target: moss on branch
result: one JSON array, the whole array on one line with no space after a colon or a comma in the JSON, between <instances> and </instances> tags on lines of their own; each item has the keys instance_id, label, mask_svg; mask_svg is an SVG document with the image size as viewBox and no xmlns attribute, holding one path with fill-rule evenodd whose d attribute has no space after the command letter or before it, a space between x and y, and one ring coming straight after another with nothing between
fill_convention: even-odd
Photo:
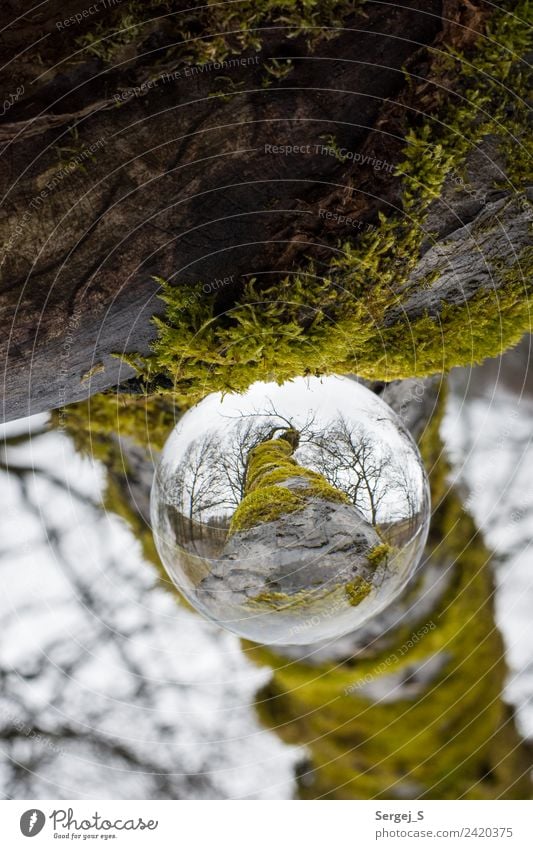
<instances>
[{"instance_id":1,"label":"moss on branch","mask_svg":"<svg viewBox=\"0 0 533 849\"><path fill-rule=\"evenodd\" d=\"M127 356L125 360L139 372L148 390L156 386L158 374L170 379L177 402L186 407L212 391L243 391L255 380L280 382L296 375L355 372L366 378L385 380L435 374L456 366L478 362L516 343L530 326L532 251L526 248L517 258L511 254L507 265L499 257L490 270L492 285L453 305L442 302L436 313L410 317L404 310L409 280L419 261L424 240L428 238L426 220L433 200L440 198L447 175L462 168L468 154L488 135L497 135L506 143L514 137L519 155L508 157L513 166L507 181L518 192L528 175L523 162L528 138L522 100L525 87L518 58L527 48L522 18L527 17L527 1L515 7L515 17L500 9L493 17L490 30L473 55L440 54L435 64L457 63L456 97L443 102L433 115L420 120L407 132L404 159L397 171L402 183L402 214L379 215L378 226L354 242L343 242L339 255L326 274L318 274L313 264L266 288L251 280L233 307L219 315L215 298L191 298L191 291L158 280L166 307L165 317L154 319L159 333L150 357ZM513 118L509 120L509 87L513 93ZM435 272L430 280L418 285L434 284Z\"/></svg>"},{"instance_id":2,"label":"moss on branch","mask_svg":"<svg viewBox=\"0 0 533 849\"><path fill-rule=\"evenodd\" d=\"M340 245L340 254L326 273L318 273L312 263L268 287L250 280L232 307L220 313L215 296L207 297L198 283L197 294L157 278L166 308L164 318L154 318L158 333L151 356L128 355L124 359L135 368L148 396L146 410L154 406L155 424L137 398L117 401L114 396L101 396L65 412L67 428L96 434L96 443L105 432L143 433L149 424L158 442L171 418L160 409L187 408L211 392L243 391L256 380L281 382L294 376L354 372L369 379L388 380L438 373L496 355L516 343L530 327L532 249L492 261L489 284L457 304L440 303L437 309L411 317L403 310L406 298L414 293L408 282L419 261L423 242L428 239L427 214L451 173L462 171L466 158L486 136L496 135L507 149L508 171L506 189L520 193L530 174L531 141L523 98L527 89L520 57L526 52L528 33L522 22L528 18L529 3L523 0L496 10L474 51L463 57L450 50L434 51L432 72L437 80L453 72L454 95L444 87L433 113L415 118L406 136L403 161L397 170L402 189L402 211L380 216L376 228ZM438 271L415 286L432 288L437 284ZM269 14L282 4L257 4L258 14ZM302 9L295 3L285 12L290 18ZM311 16L318 13L316 4L303 4ZM232 16L249 3L231 4ZM161 403L159 392L166 392L166 400Z\"/></svg>"}]
</instances>

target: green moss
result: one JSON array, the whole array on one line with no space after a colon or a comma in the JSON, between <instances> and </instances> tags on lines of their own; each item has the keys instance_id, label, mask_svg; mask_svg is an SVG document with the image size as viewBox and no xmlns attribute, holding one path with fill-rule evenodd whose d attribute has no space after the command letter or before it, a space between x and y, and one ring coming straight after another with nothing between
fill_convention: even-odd
<instances>
[{"instance_id":1,"label":"green moss","mask_svg":"<svg viewBox=\"0 0 533 849\"><path fill-rule=\"evenodd\" d=\"M270 439L253 448L248 454L246 476L246 490L250 491L263 485L276 483L298 473L299 466L292 456L293 449L289 441L282 439Z\"/></svg>"},{"instance_id":2,"label":"green moss","mask_svg":"<svg viewBox=\"0 0 533 849\"><path fill-rule=\"evenodd\" d=\"M331 485L318 473L300 466L292 456L297 443L297 433L291 429L287 429L280 437L264 441L250 451L247 460L245 496L233 515L229 530L230 534L253 527L261 523L273 521L284 515L304 508L310 498L320 498L334 502L349 503L347 495ZM290 489L282 484L290 480L292 481ZM295 486L299 478L302 482L302 486Z\"/></svg>"},{"instance_id":3,"label":"green moss","mask_svg":"<svg viewBox=\"0 0 533 849\"><path fill-rule=\"evenodd\" d=\"M350 605L355 606L359 605L368 595L372 589L372 584L360 576L358 576L353 580L345 585L345 593L348 599Z\"/></svg>"},{"instance_id":4,"label":"green moss","mask_svg":"<svg viewBox=\"0 0 533 849\"><path fill-rule=\"evenodd\" d=\"M196 7L186 3L180 8L166 0L154 0L149 4L133 0L110 13L106 21L99 20L91 24L87 32L76 39L76 43L106 63L115 61L120 49L134 42L137 50L153 31L152 19L163 16L162 29L172 36L172 42L166 50L167 58L173 58L179 64L202 64L225 61L227 57L249 51L260 51L262 44L261 27L283 27L287 39L303 36L311 48L321 40L333 36L330 28L341 25L358 7L363 5L363 0L252 0L235 0L231 3L207 3ZM268 67L273 78L283 78L282 65L274 59Z\"/></svg>"},{"instance_id":5,"label":"green moss","mask_svg":"<svg viewBox=\"0 0 533 849\"><path fill-rule=\"evenodd\" d=\"M211 391L244 391L254 380L281 382L297 375L354 372L366 378L383 380L430 375L495 355L518 341L531 324L530 311L532 252L526 249L509 267L495 261L490 271L494 285L456 306L441 304L436 314L409 318L402 310L405 298L413 294L407 283L420 258L422 242L427 236L425 224L430 204L441 195L447 175L458 169L485 136L496 132L507 137L505 113L508 103L507 86L513 74L509 61L510 50L519 56L524 47L524 29L519 19L525 17L527 3L519 3L515 18L502 12L495 13L491 37L500 42L482 40L477 52L459 62L456 84L459 97L441 104L435 115L411 128L407 133L404 159L397 172L402 181L402 215L379 216L378 226L358 239L341 245L341 252L326 275L318 275L312 265L266 288L250 280L234 307L218 316L215 298L190 298L191 293L158 279L166 306L165 319L154 318L159 333L150 358L130 357L126 360L138 370L149 392L160 373L171 379L177 402L187 406ZM448 61L458 61L449 53Z\"/></svg>"},{"instance_id":6,"label":"green moss","mask_svg":"<svg viewBox=\"0 0 533 849\"><path fill-rule=\"evenodd\" d=\"M307 498L318 498L333 502L347 504L351 503L349 497L343 492L337 489L327 482L322 476L317 473L312 472L307 479L308 483L301 491Z\"/></svg>"},{"instance_id":7,"label":"green moss","mask_svg":"<svg viewBox=\"0 0 533 849\"><path fill-rule=\"evenodd\" d=\"M291 602L291 596L282 592L275 592L263 591L256 596L249 600L251 604L256 603L260 606L264 606L276 609L285 607Z\"/></svg>"},{"instance_id":8,"label":"green moss","mask_svg":"<svg viewBox=\"0 0 533 849\"><path fill-rule=\"evenodd\" d=\"M477 138L492 134L501 138L500 148L507 162L506 188L510 186L519 192L530 183L533 140L529 127L530 115L528 65L524 57L531 51L532 41L531 28L524 24L531 19L532 8L530 0L519 2L508 1L500 4L501 10L495 12L487 21L482 48L471 55L465 55L452 50L438 56L437 62L442 68L455 70L468 63L473 70L467 75L473 79L458 92L464 96L464 102L457 110L458 121L467 120L473 105L478 125ZM498 87L500 94L499 98L493 95Z\"/></svg>"},{"instance_id":9,"label":"green moss","mask_svg":"<svg viewBox=\"0 0 533 849\"><path fill-rule=\"evenodd\" d=\"M316 594L305 590L301 590L290 595L284 592L272 591L264 591L255 596L248 601L248 605L261 608L274 609L300 608L308 606L316 601Z\"/></svg>"},{"instance_id":10,"label":"green moss","mask_svg":"<svg viewBox=\"0 0 533 849\"><path fill-rule=\"evenodd\" d=\"M263 608L272 609L304 608L313 605L313 610L316 610L315 606L317 601L319 590L301 590L292 594L274 591L264 591L249 600L249 604ZM331 595L332 590L338 590L343 591L350 605L357 606L368 596L372 589L372 584L359 575L346 584L338 584L334 587L323 588L320 592L321 596L325 598Z\"/></svg>"},{"instance_id":11,"label":"green moss","mask_svg":"<svg viewBox=\"0 0 533 849\"><path fill-rule=\"evenodd\" d=\"M146 450L147 454L161 450L168 436L175 425L179 415L170 396L153 396L152 397L125 395L112 392L108 394L97 394L83 401L52 412L52 427L63 429L72 437L77 450L86 455L115 466L117 462L123 466L122 454L118 448L118 440L125 438L129 439Z\"/></svg>"},{"instance_id":12,"label":"green moss","mask_svg":"<svg viewBox=\"0 0 533 849\"><path fill-rule=\"evenodd\" d=\"M85 33L75 39L75 43L79 48L83 48L88 53L108 63L114 62L121 49L140 40L140 44L150 34L148 29L143 30L142 24L135 15L122 11L111 26L98 19Z\"/></svg>"},{"instance_id":13,"label":"green moss","mask_svg":"<svg viewBox=\"0 0 533 849\"><path fill-rule=\"evenodd\" d=\"M233 534L256 526L261 523L274 521L284 515L303 509L306 503L305 498L281 486L265 486L245 497L235 512L230 525L229 533Z\"/></svg>"}]
</instances>

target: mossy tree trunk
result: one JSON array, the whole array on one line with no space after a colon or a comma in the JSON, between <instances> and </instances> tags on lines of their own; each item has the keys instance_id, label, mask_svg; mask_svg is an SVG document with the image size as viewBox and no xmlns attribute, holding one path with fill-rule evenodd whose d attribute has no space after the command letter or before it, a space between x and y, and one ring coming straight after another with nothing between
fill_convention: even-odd
<instances>
[{"instance_id":1,"label":"mossy tree trunk","mask_svg":"<svg viewBox=\"0 0 533 849\"><path fill-rule=\"evenodd\" d=\"M472 151L462 153L463 172L424 130L445 126L448 107L473 100L463 76L472 56L493 43L483 35L492 5L476 0L415 0L399 6L329 0L306 7L269 0L205 6L199 12L187 12L190 3L159 0L150 3L101 1L89 7L81 0L4 4L7 20L0 48L5 99L0 129L2 147L3 243L1 320L9 330L1 342L5 418L60 406L130 379L136 372L113 354L149 352L156 330L150 319L163 311L154 275L191 294L187 308L225 316L221 325L233 322L229 309L239 303L252 276L261 288L312 259L323 270L339 257L339 240L356 246L377 232L379 267L362 275L370 305L378 303L375 280L395 278L405 304L390 303L374 334L391 346L387 362L408 375L410 366L401 365L394 329L400 313L414 323L429 313L432 323L420 327L421 340L433 334L440 345L444 304L460 305L492 287L498 289L526 241L525 207L514 172L523 146L515 125L498 127L508 142L508 159L483 121L496 106L491 101L468 109L484 127L482 144L463 128L470 116L458 115L451 135L472 140ZM412 144L412 128L431 147L427 172L412 176L433 197L424 244L405 241L405 258L391 255L379 213L389 220L402 212L408 222L412 190L394 173ZM521 51L513 42L487 58L503 77L494 84L515 112L519 101L506 83L508 50ZM321 299L320 292L285 322L305 333ZM467 62L440 63L444 44L466 53ZM500 341L505 345L523 330L521 313ZM419 366L426 373L440 370L434 355ZM157 385L174 380L173 370L163 368ZM226 357L208 346L206 363ZM419 255L420 263L404 268L407 254ZM468 330L458 358L470 353ZM324 367L336 364L328 353ZM367 360L378 360L375 347Z\"/></svg>"},{"instance_id":2,"label":"mossy tree trunk","mask_svg":"<svg viewBox=\"0 0 533 849\"><path fill-rule=\"evenodd\" d=\"M400 601L355 633L323 645L272 650L246 643L246 656L273 669L272 679L257 695L256 707L260 719L286 742L306 746L309 756L298 771L298 794L303 798L530 798L531 754L517 733L512 712L502 699L506 670L503 645L494 618L490 555L457 495L447 484L447 469L438 432L442 407L442 384L434 380L368 385L396 410L419 443L430 477L434 512L429 540L419 575ZM105 436L95 434L101 455L108 467L109 485L105 506L126 518L142 543L146 556L158 564L149 527L149 489L152 467L147 453L128 436L118 440L115 432ZM71 418L71 429L78 439L83 429L78 414ZM142 434L137 429L133 438L141 444ZM79 442L87 450L88 442Z\"/></svg>"}]
</instances>

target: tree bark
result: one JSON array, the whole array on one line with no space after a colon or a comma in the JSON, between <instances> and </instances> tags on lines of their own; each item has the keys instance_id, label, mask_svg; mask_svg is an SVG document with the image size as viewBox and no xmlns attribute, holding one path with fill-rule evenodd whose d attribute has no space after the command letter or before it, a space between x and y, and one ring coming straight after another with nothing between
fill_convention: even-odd
<instances>
[{"instance_id":1,"label":"tree bark","mask_svg":"<svg viewBox=\"0 0 533 849\"><path fill-rule=\"evenodd\" d=\"M483 4L413 0L400 6L365 4L311 51L302 37L278 27L261 30L261 50L237 56L244 64L221 70L185 65L177 33L181 3L170 3L171 14L151 16L146 9L138 33L107 60L97 56L80 39L89 35L100 38L118 27L116 11L106 9L66 28L61 22L83 9L83 2L50 2L24 14L14 2L0 51L8 63L1 79L10 104L1 120L4 260L0 318L7 332L0 345L3 374L3 416L7 419L64 405L127 380L134 371L112 354L130 352L148 353L155 331L150 318L162 311L155 274L183 287L201 280L223 310L230 306L250 276L269 281L310 257L324 264L337 254L337 239L353 238L382 211L398 209L400 185L392 172L401 157L406 115L431 103L435 91L424 79L429 65L424 46L446 41L462 48L473 39L484 17ZM502 249L495 235L511 228L517 251L524 239L524 212L500 190L485 213L480 198L457 190L437 212L439 240L447 237L451 247L429 249L419 274L440 264L447 270L443 285L412 297L412 316L446 298L453 302L462 286L473 291L485 280L462 261L472 255L471 235L478 219L491 215L476 262L486 266L485 253ZM380 171L321 152L328 134L347 149L386 164ZM493 193L493 174L482 154L475 168L476 191ZM291 71L281 80L274 79L266 67L291 59ZM352 218L351 224L325 217L330 212ZM296 145L304 152L279 153L282 145ZM406 83L405 68L414 76Z\"/></svg>"}]
</instances>

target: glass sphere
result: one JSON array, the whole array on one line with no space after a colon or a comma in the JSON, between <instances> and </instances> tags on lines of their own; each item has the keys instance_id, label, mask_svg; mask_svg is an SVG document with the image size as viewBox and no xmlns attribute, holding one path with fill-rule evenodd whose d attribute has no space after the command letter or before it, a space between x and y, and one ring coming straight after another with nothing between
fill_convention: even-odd
<instances>
[{"instance_id":1,"label":"glass sphere","mask_svg":"<svg viewBox=\"0 0 533 849\"><path fill-rule=\"evenodd\" d=\"M159 554L174 584L200 613L238 635L267 644L307 644L348 634L391 603L401 592L417 568L426 541L430 509L428 481L417 447L395 413L375 394L352 378L334 376L323 378L300 378L281 384L256 382L244 394L212 394L182 416L165 445L152 488L151 510L154 535Z\"/></svg>"}]
</instances>

